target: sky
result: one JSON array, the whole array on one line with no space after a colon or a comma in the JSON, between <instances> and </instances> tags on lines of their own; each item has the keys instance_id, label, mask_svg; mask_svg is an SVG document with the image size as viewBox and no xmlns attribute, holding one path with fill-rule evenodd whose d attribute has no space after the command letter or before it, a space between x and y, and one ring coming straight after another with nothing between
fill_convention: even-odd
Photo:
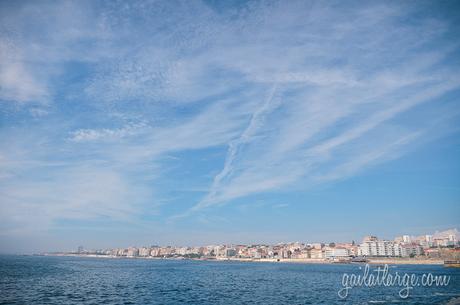
<instances>
[{"instance_id":1,"label":"sky","mask_svg":"<svg viewBox=\"0 0 460 305\"><path fill-rule=\"evenodd\" d=\"M419 235L460 226L460 8L457 1L190 1L0 1L0 252L24 253L75 249L82 244L86 249L152 245L198 245L232 243L325 242L359 241L368 234L390 239L402 234Z\"/></svg>"}]
</instances>

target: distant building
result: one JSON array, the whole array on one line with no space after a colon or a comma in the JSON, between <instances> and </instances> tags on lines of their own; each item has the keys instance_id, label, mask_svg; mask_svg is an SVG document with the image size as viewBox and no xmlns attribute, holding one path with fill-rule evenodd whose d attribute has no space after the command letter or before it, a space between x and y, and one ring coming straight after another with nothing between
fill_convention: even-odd
<instances>
[{"instance_id":1,"label":"distant building","mask_svg":"<svg viewBox=\"0 0 460 305\"><path fill-rule=\"evenodd\" d=\"M182 248L177 248L175 252L177 253L175 254L184 255L188 254L188 248L184 247L180 247Z\"/></svg>"},{"instance_id":2,"label":"distant building","mask_svg":"<svg viewBox=\"0 0 460 305\"><path fill-rule=\"evenodd\" d=\"M150 256L155 257L161 256L160 255L160 249L157 247L153 248L150 251Z\"/></svg>"},{"instance_id":3,"label":"distant building","mask_svg":"<svg viewBox=\"0 0 460 305\"><path fill-rule=\"evenodd\" d=\"M363 243L366 242L378 241L378 238L375 236L366 236L365 238L364 236Z\"/></svg>"},{"instance_id":4,"label":"distant building","mask_svg":"<svg viewBox=\"0 0 460 305\"><path fill-rule=\"evenodd\" d=\"M346 248L336 247L329 247L325 249L324 255L326 259L344 258L350 256L349 252Z\"/></svg>"},{"instance_id":5,"label":"distant building","mask_svg":"<svg viewBox=\"0 0 460 305\"><path fill-rule=\"evenodd\" d=\"M432 248L430 249L425 249L424 252L425 255L430 258L440 258L441 256L441 252L439 248Z\"/></svg>"},{"instance_id":6,"label":"distant building","mask_svg":"<svg viewBox=\"0 0 460 305\"><path fill-rule=\"evenodd\" d=\"M401 245L401 255L402 257L406 257L419 256L423 254L423 249L420 245L412 243L413 244L405 244Z\"/></svg>"},{"instance_id":7,"label":"distant building","mask_svg":"<svg viewBox=\"0 0 460 305\"><path fill-rule=\"evenodd\" d=\"M324 254L322 250L320 249L319 249L314 248L310 250L310 258L315 259L322 259L324 258Z\"/></svg>"},{"instance_id":8,"label":"distant building","mask_svg":"<svg viewBox=\"0 0 460 305\"><path fill-rule=\"evenodd\" d=\"M145 257L150 256L150 248L142 247L140 248L139 249L139 256L141 257Z\"/></svg>"},{"instance_id":9,"label":"distant building","mask_svg":"<svg viewBox=\"0 0 460 305\"><path fill-rule=\"evenodd\" d=\"M446 238L437 238L435 239L434 240L434 244L435 246L444 247L451 247L456 245L455 239L453 237L452 239Z\"/></svg>"},{"instance_id":10,"label":"distant building","mask_svg":"<svg viewBox=\"0 0 460 305\"><path fill-rule=\"evenodd\" d=\"M401 250L400 245L392 241L382 240L378 240L375 236L371 239L364 238L363 243L358 246L358 256L371 256L392 257L397 257L401 256Z\"/></svg>"},{"instance_id":11,"label":"distant building","mask_svg":"<svg viewBox=\"0 0 460 305\"><path fill-rule=\"evenodd\" d=\"M357 256L358 254L358 246L355 246L353 242L351 243L340 243L336 244L336 247L339 248L343 248L347 249L348 252L350 256Z\"/></svg>"},{"instance_id":12,"label":"distant building","mask_svg":"<svg viewBox=\"0 0 460 305\"><path fill-rule=\"evenodd\" d=\"M306 259L311 258L310 253L311 252L307 249L302 249L298 255L298 258L302 259Z\"/></svg>"},{"instance_id":13,"label":"distant building","mask_svg":"<svg viewBox=\"0 0 460 305\"><path fill-rule=\"evenodd\" d=\"M227 248L226 251L226 257L232 257L236 256L237 252L236 249L232 248Z\"/></svg>"},{"instance_id":14,"label":"distant building","mask_svg":"<svg viewBox=\"0 0 460 305\"><path fill-rule=\"evenodd\" d=\"M323 245L324 244L318 243L315 243L311 244L311 247L315 249L322 249Z\"/></svg>"},{"instance_id":15,"label":"distant building","mask_svg":"<svg viewBox=\"0 0 460 305\"><path fill-rule=\"evenodd\" d=\"M125 256L130 257L137 257L139 254L139 250L137 248L131 247L127 249L127 255Z\"/></svg>"}]
</instances>

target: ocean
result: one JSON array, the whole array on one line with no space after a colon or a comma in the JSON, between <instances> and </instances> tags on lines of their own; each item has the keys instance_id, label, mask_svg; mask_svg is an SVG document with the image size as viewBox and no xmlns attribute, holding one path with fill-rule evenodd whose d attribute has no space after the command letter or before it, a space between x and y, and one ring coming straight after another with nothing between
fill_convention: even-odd
<instances>
[{"instance_id":1,"label":"ocean","mask_svg":"<svg viewBox=\"0 0 460 305\"><path fill-rule=\"evenodd\" d=\"M389 266L389 274L412 274L421 278L423 274L444 275L451 277L448 285L441 287L433 285L429 287L417 286L410 290L410 296L404 299L399 296L399 291L405 287L365 286L349 289L347 299L342 299L338 294L345 274L363 275L364 265L346 264L308 264L177 260L131 259L117 259L73 257L9 256L0 256L0 304L194 304L381 304L460 304L460 269L431 265L405 265Z\"/></svg>"}]
</instances>

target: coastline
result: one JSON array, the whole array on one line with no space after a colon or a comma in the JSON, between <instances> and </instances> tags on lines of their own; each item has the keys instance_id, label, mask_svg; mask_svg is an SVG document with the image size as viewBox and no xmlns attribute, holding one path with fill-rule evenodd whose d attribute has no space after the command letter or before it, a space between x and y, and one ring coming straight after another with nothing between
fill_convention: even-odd
<instances>
[{"instance_id":1,"label":"coastline","mask_svg":"<svg viewBox=\"0 0 460 305\"><path fill-rule=\"evenodd\" d=\"M189 258L173 257L169 258L161 257L127 257L107 255L83 254L74 254L70 253L62 254L57 253L53 254L48 254L39 255L42 256L50 256L94 258L125 259L161 260L186 260L205 261L228 262L258 262L281 263L313 264L349 264L351 263L356 264L355 262L343 261L334 261L323 259L287 259L263 258L259 259L249 258ZM443 265L445 260L437 259L421 259L413 258L415 259L405 258L369 258L366 263L374 265L382 265L386 264L391 265Z\"/></svg>"},{"instance_id":2,"label":"coastline","mask_svg":"<svg viewBox=\"0 0 460 305\"><path fill-rule=\"evenodd\" d=\"M371 258L373 259L369 259L369 264L387 264L396 265L400 264L411 265L442 265L444 264L444 260L438 259L416 259L394 258Z\"/></svg>"}]
</instances>

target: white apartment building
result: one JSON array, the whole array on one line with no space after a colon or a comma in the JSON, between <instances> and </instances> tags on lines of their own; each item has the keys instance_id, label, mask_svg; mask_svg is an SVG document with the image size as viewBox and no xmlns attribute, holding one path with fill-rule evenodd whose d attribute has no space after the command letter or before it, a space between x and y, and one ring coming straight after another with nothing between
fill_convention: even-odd
<instances>
[{"instance_id":1,"label":"white apartment building","mask_svg":"<svg viewBox=\"0 0 460 305\"><path fill-rule=\"evenodd\" d=\"M398 244L391 241L383 240L366 240L358 246L358 255L361 256L401 256L401 246Z\"/></svg>"}]
</instances>

